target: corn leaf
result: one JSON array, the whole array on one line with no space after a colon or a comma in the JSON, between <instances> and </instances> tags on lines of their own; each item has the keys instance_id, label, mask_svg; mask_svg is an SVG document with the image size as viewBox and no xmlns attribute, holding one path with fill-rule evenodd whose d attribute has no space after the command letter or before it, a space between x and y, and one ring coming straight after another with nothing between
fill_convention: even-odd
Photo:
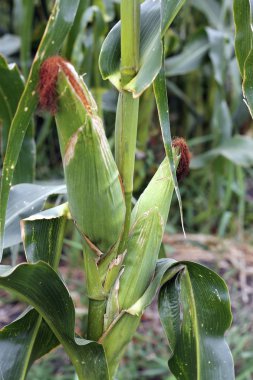
<instances>
[{"instance_id":1,"label":"corn leaf","mask_svg":"<svg viewBox=\"0 0 253 380\"><path fill-rule=\"evenodd\" d=\"M223 157L236 165L243 167L251 167L253 164L253 142L252 138L245 136L235 135L220 146L216 148L210 150L206 153L198 155L191 160L191 169L198 169L212 163L215 159L219 159L219 157Z\"/></svg>"},{"instance_id":2,"label":"corn leaf","mask_svg":"<svg viewBox=\"0 0 253 380\"><path fill-rule=\"evenodd\" d=\"M34 264L21 264L1 274L0 279L0 286L14 293L21 299L33 306L48 325L56 337L65 349L71 360L79 377L79 380L104 380L109 379L107 369L103 348L100 344L75 336L74 328L75 322L75 312L73 302L63 282L54 270L45 262L40 261Z\"/></svg>"},{"instance_id":3,"label":"corn leaf","mask_svg":"<svg viewBox=\"0 0 253 380\"><path fill-rule=\"evenodd\" d=\"M209 44L205 33L201 32L196 34L193 39L186 44L183 49L182 52L172 57L167 58L165 61L165 72L167 77L178 75L183 75L195 70L198 69L209 49Z\"/></svg>"},{"instance_id":4,"label":"corn leaf","mask_svg":"<svg viewBox=\"0 0 253 380\"><path fill-rule=\"evenodd\" d=\"M29 367L35 360L41 357L59 344L58 340L51 331L45 322L41 318L35 309L29 308L13 322L0 330L0 355L1 375L3 379L8 380L18 379L21 380L25 379Z\"/></svg>"},{"instance_id":5,"label":"corn leaf","mask_svg":"<svg viewBox=\"0 0 253 380\"><path fill-rule=\"evenodd\" d=\"M224 79L225 71L227 64L226 60L230 58L226 52L228 49L227 34L221 31L218 31L207 26L206 31L207 35L210 46L209 53L210 59L212 63L214 74L215 79L217 83L222 87L224 83ZM232 45L231 43L231 49ZM232 53L232 48L231 52Z\"/></svg>"},{"instance_id":6,"label":"corn leaf","mask_svg":"<svg viewBox=\"0 0 253 380\"><path fill-rule=\"evenodd\" d=\"M160 33L160 1L147 0L141 5L140 36L140 59L139 57L140 66L139 70L135 78L127 84L124 88L132 92L137 97L150 85L158 73L162 62L162 47ZM121 24L119 21L109 33L104 42L101 50L99 62L101 74L104 79L109 79L114 86L119 90L121 89L120 76L120 36Z\"/></svg>"},{"instance_id":7,"label":"corn leaf","mask_svg":"<svg viewBox=\"0 0 253 380\"><path fill-rule=\"evenodd\" d=\"M138 72L134 78L124 86L124 89L133 93L133 97L138 97L142 94L144 90L148 88L159 72L162 64L162 39L166 31L186 0L169 0L171 1L159 0L155 1L151 0L147 0L141 5L140 22L140 45L139 68ZM118 90L122 89L120 78L120 40L121 24L120 22L115 25L106 38L104 42L101 50L99 62L101 74L104 79L109 79Z\"/></svg>"},{"instance_id":8,"label":"corn leaf","mask_svg":"<svg viewBox=\"0 0 253 380\"><path fill-rule=\"evenodd\" d=\"M177 379L188 380L199 379L217 380L234 379L233 361L230 351L224 338L224 333L230 326L232 318L228 292L227 288L224 282L218 275L207 268L195 263L187 262L179 262L186 267L174 277L164 284L159 295L159 312L162 323L170 345L170 352L169 367Z\"/></svg>"},{"instance_id":9,"label":"corn leaf","mask_svg":"<svg viewBox=\"0 0 253 380\"><path fill-rule=\"evenodd\" d=\"M31 53L33 22L35 3L28 0L22 0L20 5L21 7L19 16L20 26L21 42L20 57L22 72L26 78L29 72L29 67L31 63Z\"/></svg>"},{"instance_id":10,"label":"corn leaf","mask_svg":"<svg viewBox=\"0 0 253 380\"><path fill-rule=\"evenodd\" d=\"M162 0L161 3L161 37L163 37L174 19L184 4L186 0Z\"/></svg>"},{"instance_id":11,"label":"corn leaf","mask_svg":"<svg viewBox=\"0 0 253 380\"><path fill-rule=\"evenodd\" d=\"M38 312L30 307L29 308L12 323L4 327L0 332L0 358L1 374L3 378L7 380L18 379L24 379L30 366L34 361L48 352L60 343ZM22 235L24 242L25 251L28 262L33 263L41 259L49 262L54 268L58 267L60 257L63 243L63 236L66 219L66 204L38 214L27 220L22 221L23 231Z\"/></svg>"},{"instance_id":12,"label":"corn leaf","mask_svg":"<svg viewBox=\"0 0 253 380\"><path fill-rule=\"evenodd\" d=\"M251 16L251 12L250 7L251 5L250 0L234 0L233 5L234 16L235 28L235 48L236 56L238 61L240 72L242 77L244 77L244 65L252 47L252 39Z\"/></svg>"},{"instance_id":13,"label":"corn leaf","mask_svg":"<svg viewBox=\"0 0 253 380\"><path fill-rule=\"evenodd\" d=\"M177 180L176 173L176 169L173 155L172 146L172 142L170 126L169 111L167 92L165 73L164 63L158 75L153 84L154 88L155 97L158 111L159 118L163 141L166 154L168 158L174 186L178 201L181 218L181 222L184 233L183 215L182 206L182 202Z\"/></svg>"},{"instance_id":14,"label":"corn leaf","mask_svg":"<svg viewBox=\"0 0 253 380\"><path fill-rule=\"evenodd\" d=\"M56 53L61 46L73 22L79 4L79 0L74 0L70 2L67 0L56 0L53 10L34 60L25 88L18 105L18 107L11 125L3 168L0 192L0 202L1 206L0 213L0 260L2 256L4 227L7 204L14 171L19 155L25 134L33 113L36 108L38 102L38 98L36 94L39 70L41 64L47 57Z\"/></svg>"},{"instance_id":15,"label":"corn leaf","mask_svg":"<svg viewBox=\"0 0 253 380\"><path fill-rule=\"evenodd\" d=\"M100 8L103 14L104 19L107 23L108 22L112 21L115 16L114 5L115 1L113 0L95 0L94 3L94 5Z\"/></svg>"},{"instance_id":16,"label":"corn leaf","mask_svg":"<svg viewBox=\"0 0 253 380\"><path fill-rule=\"evenodd\" d=\"M79 2L79 4L74 21L67 38L65 50L64 55L66 58L72 61L72 54L75 42L77 38L80 31L80 26L83 14L88 6L89 2L89 0L83 0Z\"/></svg>"},{"instance_id":17,"label":"corn leaf","mask_svg":"<svg viewBox=\"0 0 253 380\"><path fill-rule=\"evenodd\" d=\"M5 59L0 54L0 117L2 126L1 127L2 131L1 134L2 138L0 151L3 158L5 155L8 136L12 120L17 108L19 100L24 89L24 85L23 80L16 64L12 64L8 65ZM34 178L35 162L35 144L33 136L33 127L30 122L26 133L24 139L20 153L20 158L14 172L12 183L14 184L18 183L33 182Z\"/></svg>"},{"instance_id":18,"label":"corn leaf","mask_svg":"<svg viewBox=\"0 0 253 380\"><path fill-rule=\"evenodd\" d=\"M253 57L253 40L252 23L251 8L251 4L250 0L234 0L234 19L236 28L235 33L235 49L236 55L240 70L243 80L243 94L252 117L253 117L253 75L252 71Z\"/></svg>"},{"instance_id":19,"label":"corn leaf","mask_svg":"<svg viewBox=\"0 0 253 380\"><path fill-rule=\"evenodd\" d=\"M209 24L213 26L213 27L221 30L223 28L222 21L222 15L221 4L216 0L209 0L206 2L201 1L203 0L191 0L191 5L203 13L209 22Z\"/></svg>"},{"instance_id":20,"label":"corn leaf","mask_svg":"<svg viewBox=\"0 0 253 380\"><path fill-rule=\"evenodd\" d=\"M4 248L12 246L21 242L20 224L20 220L28 217L36 213L42 209L44 204L46 200L50 195L57 194L62 194L66 193L66 185L44 185L46 186L31 184L19 184L11 188L6 215L5 229L4 240Z\"/></svg>"}]
</instances>

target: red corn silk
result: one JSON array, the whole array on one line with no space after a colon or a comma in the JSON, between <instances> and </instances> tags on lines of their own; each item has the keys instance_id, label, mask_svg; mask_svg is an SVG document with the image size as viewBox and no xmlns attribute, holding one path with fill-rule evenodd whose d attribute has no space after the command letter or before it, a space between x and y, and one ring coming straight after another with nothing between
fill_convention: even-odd
<instances>
[{"instance_id":1,"label":"red corn silk","mask_svg":"<svg viewBox=\"0 0 253 380\"><path fill-rule=\"evenodd\" d=\"M71 64L66 61L60 56L54 56L45 60L42 64L40 68L39 75L39 83L38 87L39 99L39 108L48 110L53 116L57 111L57 89L56 87L59 70L62 70L67 77L71 85L81 100L88 113L91 113L91 106L85 94L83 89L78 80L77 76L72 68Z\"/></svg>"},{"instance_id":2,"label":"red corn silk","mask_svg":"<svg viewBox=\"0 0 253 380\"><path fill-rule=\"evenodd\" d=\"M172 146L176 148L178 148L180 155L180 160L178 164L177 171L177 173L176 171L178 181L180 181L186 177L189 173L189 168L191 156L188 146L186 142L183 138L174 138L172 142Z\"/></svg>"}]
</instances>

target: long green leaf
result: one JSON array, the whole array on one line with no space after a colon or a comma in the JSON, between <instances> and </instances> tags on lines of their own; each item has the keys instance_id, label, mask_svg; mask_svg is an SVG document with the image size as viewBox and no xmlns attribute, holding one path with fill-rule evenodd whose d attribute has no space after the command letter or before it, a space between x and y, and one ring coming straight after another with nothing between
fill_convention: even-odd
<instances>
[{"instance_id":1,"label":"long green leaf","mask_svg":"<svg viewBox=\"0 0 253 380\"><path fill-rule=\"evenodd\" d=\"M234 379L233 361L230 351L224 338L224 333L230 326L232 318L228 292L226 285L222 279L215 273L209 269L198 264L189 262L180 262L186 267L172 279L165 283L159 295L159 311L164 329L170 343L171 356L169 360L169 367L177 379L186 380L196 379L221 380Z\"/></svg>"},{"instance_id":2,"label":"long green leaf","mask_svg":"<svg viewBox=\"0 0 253 380\"><path fill-rule=\"evenodd\" d=\"M158 74L162 64L162 39L166 31L186 0L172 0L168 1L162 0L155 1L151 0L147 0L141 5L140 26L140 45L139 68L138 72L134 78L124 86L124 89L133 93L133 97L139 97L147 87L148 88ZM120 91L122 87L120 80L120 35L121 25L119 21L110 32L104 42L102 47L99 61L101 73L104 79L109 79L114 86Z\"/></svg>"},{"instance_id":3,"label":"long green leaf","mask_svg":"<svg viewBox=\"0 0 253 380\"><path fill-rule=\"evenodd\" d=\"M162 47L160 33L160 1L147 0L141 5L140 26L140 53L139 62L140 66L137 75L123 88L134 93L134 97L138 97L152 82L158 73L160 69L162 61ZM116 88L120 90L122 86L120 80L120 36L121 24L119 21L109 33L104 42L101 50L99 62L101 74L104 79L109 79Z\"/></svg>"},{"instance_id":4,"label":"long green leaf","mask_svg":"<svg viewBox=\"0 0 253 380\"><path fill-rule=\"evenodd\" d=\"M25 77L27 77L29 71L29 67L31 59L31 47L32 39L33 19L35 3L33 1L27 0L22 0L22 12L20 15L21 25L21 46L20 55L21 65L22 71Z\"/></svg>"},{"instance_id":5,"label":"long green leaf","mask_svg":"<svg viewBox=\"0 0 253 380\"><path fill-rule=\"evenodd\" d=\"M163 37L167 30L178 13L184 4L186 0L162 0L161 3L161 37Z\"/></svg>"},{"instance_id":6,"label":"long green leaf","mask_svg":"<svg viewBox=\"0 0 253 380\"><path fill-rule=\"evenodd\" d=\"M5 380L19 379L21 380L25 378L27 372L33 361L45 354L60 343L37 311L29 307L19 318L12 323L4 327L0 332L0 360L1 374ZM22 221L22 226L23 232L22 234L27 260L32 263L42 259L49 262L55 268L57 269L62 249L64 228L66 220L66 205L63 205L43 212L27 220Z\"/></svg>"},{"instance_id":7,"label":"long green leaf","mask_svg":"<svg viewBox=\"0 0 253 380\"><path fill-rule=\"evenodd\" d=\"M253 48L251 48L250 52L246 60L244 70L243 87L243 91L246 101L246 103L250 112L252 119L253 117L253 74L251 68L252 70L253 60Z\"/></svg>"},{"instance_id":8,"label":"long green leaf","mask_svg":"<svg viewBox=\"0 0 253 380\"><path fill-rule=\"evenodd\" d=\"M183 48L182 52L172 57L167 58L165 61L165 68L166 76L183 75L195 70L198 69L201 63L206 55L209 48L210 47L205 33L199 31Z\"/></svg>"},{"instance_id":9,"label":"long green leaf","mask_svg":"<svg viewBox=\"0 0 253 380\"><path fill-rule=\"evenodd\" d=\"M253 164L253 142L252 138L245 136L235 135L220 146L211 150L206 153L201 154L195 157L191 161L191 169L198 169L203 167L211 163L216 159L223 157L230 161L236 165L243 167L251 167Z\"/></svg>"},{"instance_id":10,"label":"long green leaf","mask_svg":"<svg viewBox=\"0 0 253 380\"><path fill-rule=\"evenodd\" d=\"M84 0L80 1L73 24L69 33L68 32L68 37L66 43L64 54L65 57L70 60L71 59L74 46L76 40L78 36L80 26L83 15L89 3L89 0Z\"/></svg>"},{"instance_id":11,"label":"long green leaf","mask_svg":"<svg viewBox=\"0 0 253 380\"><path fill-rule=\"evenodd\" d=\"M233 5L234 16L235 28L235 50L239 66L240 72L242 77L244 77L244 65L252 46L252 36L251 19L250 0L234 0Z\"/></svg>"},{"instance_id":12,"label":"long green leaf","mask_svg":"<svg viewBox=\"0 0 253 380\"><path fill-rule=\"evenodd\" d=\"M12 64L8 65L5 59L0 54L0 117L2 124L2 138L0 150L3 158L5 155L8 136L12 120L17 108L19 100L24 89L24 82L16 64ZM13 184L25 182L33 182L34 178L35 164L35 152L36 150L33 135L33 126L31 122L28 127L27 132L24 137L24 139L20 153L20 158L14 172L12 182Z\"/></svg>"},{"instance_id":13,"label":"long green leaf","mask_svg":"<svg viewBox=\"0 0 253 380\"><path fill-rule=\"evenodd\" d=\"M96 342L88 341L79 337L75 337L74 329L75 325L75 312L73 302L63 282L54 270L47 264L41 261L34 264L22 264L2 274L0 278L0 286L15 293L21 299L33 306L44 319L57 338L64 347L72 362L75 368L80 380L103 380L108 379L107 365L102 346Z\"/></svg>"},{"instance_id":14,"label":"long green leaf","mask_svg":"<svg viewBox=\"0 0 253 380\"><path fill-rule=\"evenodd\" d=\"M253 57L253 38L252 25L251 4L251 0L234 0L234 18L236 30L235 33L235 47L236 55L240 70L243 80L243 93L248 107L252 117L253 117L253 75L252 71Z\"/></svg>"},{"instance_id":15,"label":"long green leaf","mask_svg":"<svg viewBox=\"0 0 253 380\"><path fill-rule=\"evenodd\" d=\"M191 4L204 14L205 16L208 20L211 26L218 29L222 29L222 25L221 14L222 14L221 7L220 3L216 0L209 0L205 2L206 1L198 0L191 0Z\"/></svg>"},{"instance_id":16,"label":"long green leaf","mask_svg":"<svg viewBox=\"0 0 253 380\"><path fill-rule=\"evenodd\" d=\"M176 194L178 199L181 218L181 222L184 233L183 214L181 197L177 181L175 164L173 156L172 145L172 141L170 127L169 112L167 92L166 81L165 75L164 64L153 84L160 124L166 155L168 157Z\"/></svg>"},{"instance_id":17,"label":"long green leaf","mask_svg":"<svg viewBox=\"0 0 253 380\"><path fill-rule=\"evenodd\" d=\"M10 380L17 379L21 380L25 379L28 369L32 362L45 354L58 345L58 341L44 321L41 326L41 318L36 310L29 308L13 322L0 330L0 357L1 377L5 380ZM38 329L40 329L40 334L38 335Z\"/></svg>"},{"instance_id":18,"label":"long green leaf","mask_svg":"<svg viewBox=\"0 0 253 380\"><path fill-rule=\"evenodd\" d=\"M0 260L2 256L3 242L3 236L7 203L10 189L13 177L13 173L17 162L24 137L32 115L38 103L38 97L36 93L40 65L47 57L56 53L61 46L73 22L79 4L79 0L73 0L70 2L67 0L56 0L55 4L46 29L35 57L24 91L21 98L15 115L13 119L9 135L7 149L3 167L0 194L0 202L1 206L0 213Z\"/></svg>"}]
</instances>

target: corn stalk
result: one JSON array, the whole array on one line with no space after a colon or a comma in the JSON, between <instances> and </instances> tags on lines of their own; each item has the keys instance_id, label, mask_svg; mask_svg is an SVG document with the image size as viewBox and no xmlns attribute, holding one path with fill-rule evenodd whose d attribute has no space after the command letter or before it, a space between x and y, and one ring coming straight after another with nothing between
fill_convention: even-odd
<instances>
[{"instance_id":1,"label":"corn stalk","mask_svg":"<svg viewBox=\"0 0 253 380\"><path fill-rule=\"evenodd\" d=\"M183 4L184 0L159 1L147 0L141 6L138 0L121 0L121 20L108 35L101 49L100 68L104 79L109 79L119 92L115 130L115 159L111 151L97 105L87 86L71 64L55 54L52 45L66 34L74 19L79 1L69 2L58 0L56 4L40 47L36 56L10 130L1 183L1 227L2 237L10 185L26 128L38 101L40 108L49 110L55 118L66 184L68 203L35 214L21 221L22 236L27 262L13 267L0 266L0 286L14 293L33 307L0 332L0 360L2 376L8 380L15 378L24 379L32 363L60 344L64 347L80 380L114 379L120 361L140 322L142 315L159 290L159 312L169 344L169 367L177 379L218 380L234 378L232 357L224 339L224 334L231 324L231 313L228 292L225 283L217 274L199 264L168 259L157 260L174 190L182 207L177 181L188 172L190 155L186 143L181 139L171 142L169 115L164 68L163 38L168 28ZM132 199L139 105L139 96L153 84L166 156L132 210ZM75 334L75 311L73 302L65 284L57 272L67 217L73 221L82 242L87 293L89 300L88 322L86 338ZM3 356L6 351L9 361Z\"/></svg>"}]
</instances>

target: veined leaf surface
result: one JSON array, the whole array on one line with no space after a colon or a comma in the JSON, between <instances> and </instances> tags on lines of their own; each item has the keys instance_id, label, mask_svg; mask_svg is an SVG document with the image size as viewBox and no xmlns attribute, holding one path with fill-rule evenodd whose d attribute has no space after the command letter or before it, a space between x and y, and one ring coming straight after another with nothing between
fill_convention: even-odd
<instances>
[{"instance_id":1,"label":"veined leaf surface","mask_svg":"<svg viewBox=\"0 0 253 380\"><path fill-rule=\"evenodd\" d=\"M24 89L24 85L23 80L16 64L7 64L6 60L0 54L0 118L2 122L2 138L0 150L3 158L6 150L8 136L12 120L17 108L19 100ZM35 153L36 149L33 134L33 126L31 121L26 132L20 153L20 157L14 172L12 183L14 184L18 183L33 182L34 178L35 164Z\"/></svg>"},{"instance_id":2,"label":"veined leaf surface","mask_svg":"<svg viewBox=\"0 0 253 380\"><path fill-rule=\"evenodd\" d=\"M13 322L3 328L0 332L0 364L2 377L6 380L10 380L17 379L21 380L25 379L28 370L34 361L42 356L58 345L59 341L41 316L35 309L28 307L28 309ZM29 220L22 221L23 231L22 235L26 254L28 262L33 263L41 259L47 261L56 269L59 263L63 242L63 236L66 219L66 206L62 205L44 212L35 216Z\"/></svg>"},{"instance_id":3,"label":"veined leaf surface","mask_svg":"<svg viewBox=\"0 0 253 380\"><path fill-rule=\"evenodd\" d=\"M145 89L149 87L156 77L162 65L162 57L163 53L162 44L162 39L166 31L186 0L173 0L169 1L161 0L147 0L141 5L140 26L140 46L139 69L135 77L128 83L124 87L124 89L133 93L133 97L139 97ZM121 54L120 47L120 38L121 24L120 22L115 25L106 38L102 47L99 61L101 73L104 79L109 79L116 88L121 90L120 75L120 58Z\"/></svg>"},{"instance_id":4,"label":"veined leaf surface","mask_svg":"<svg viewBox=\"0 0 253 380\"><path fill-rule=\"evenodd\" d=\"M21 299L33 306L46 322L65 349L71 360L75 368L80 380L109 380L103 348L100 344L75 336L74 328L75 322L75 312L73 302L66 287L58 275L49 265L41 261L34 264L22 264L1 274L0 281L0 286L15 293Z\"/></svg>"},{"instance_id":5,"label":"veined leaf surface","mask_svg":"<svg viewBox=\"0 0 253 380\"><path fill-rule=\"evenodd\" d=\"M230 326L232 318L228 292L226 285L222 279L215 273L209 269L196 263L186 262L180 262L180 265L185 265L185 268L172 279L165 283L162 288L159 295L159 312L162 323L170 344L170 352L169 367L178 380L205 379L212 380L221 380L234 379L234 373L232 356L228 346L224 338L224 333Z\"/></svg>"}]
</instances>

